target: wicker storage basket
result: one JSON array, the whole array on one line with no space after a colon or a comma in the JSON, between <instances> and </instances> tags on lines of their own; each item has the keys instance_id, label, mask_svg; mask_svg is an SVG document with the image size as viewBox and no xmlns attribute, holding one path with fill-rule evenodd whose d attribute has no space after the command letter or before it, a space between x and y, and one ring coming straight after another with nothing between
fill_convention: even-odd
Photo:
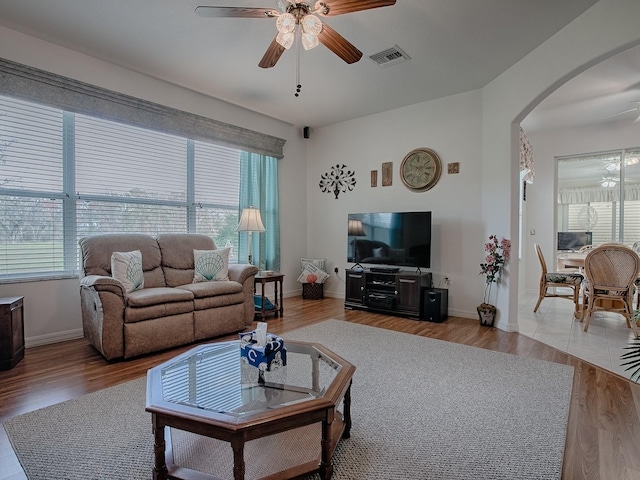
<instances>
[{"instance_id":1,"label":"wicker storage basket","mask_svg":"<svg viewBox=\"0 0 640 480\"><path fill-rule=\"evenodd\" d=\"M303 299L313 299L315 300L323 298L323 283L303 283L302 293Z\"/></svg>"}]
</instances>

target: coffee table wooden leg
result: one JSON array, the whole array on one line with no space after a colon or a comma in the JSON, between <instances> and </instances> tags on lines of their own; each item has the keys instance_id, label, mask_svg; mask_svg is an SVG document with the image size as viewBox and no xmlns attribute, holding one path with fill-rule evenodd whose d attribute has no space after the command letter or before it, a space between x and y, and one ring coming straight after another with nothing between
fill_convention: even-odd
<instances>
[{"instance_id":1,"label":"coffee table wooden leg","mask_svg":"<svg viewBox=\"0 0 640 480\"><path fill-rule=\"evenodd\" d=\"M331 450L331 429L334 418L334 413L332 408L327 414L327 418L322 423L321 457L320 472L321 479L326 480L330 480L333 473L333 468Z\"/></svg>"},{"instance_id":2,"label":"coffee table wooden leg","mask_svg":"<svg viewBox=\"0 0 640 480\"><path fill-rule=\"evenodd\" d=\"M156 414L152 414L152 425L154 437L154 459L155 465L153 471L153 480L164 480L167 478L168 472L166 464L165 451L166 447L165 440L165 426L159 422Z\"/></svg>"},{"instance_id":3,"label":"coffee table wooden leg","mask_svg":"<svg viewBox=\"0 0 640 480\"><path fill-rule=\"evenodd\" d=\"M233 470L234 476L234 480L244 480L245 476L244 448L244 441L241 439L236 439L234 438L231 442L234 458L234 466Z\"/></svg>"},{"instance_id":4,"label":"coffee table wooden leg","mask_svg":"<svg viewBox=\"0 0 640 480\"><path fill-rule=\"evenodd\" d=\"M343 415L345 424L345 428L342 437L343 439L350 438L350 430L352 425L351 418L351 391L352 381L351 381L347 390L344 397L343 408Z\"/></svg>"}]
</instances>

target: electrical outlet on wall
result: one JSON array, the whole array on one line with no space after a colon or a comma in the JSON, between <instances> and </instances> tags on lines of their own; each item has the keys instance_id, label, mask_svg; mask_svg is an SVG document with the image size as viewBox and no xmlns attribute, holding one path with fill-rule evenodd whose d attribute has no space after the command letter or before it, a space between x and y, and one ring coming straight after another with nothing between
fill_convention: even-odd
<instances>
[{"instance_id":1,"label":"electrical outlet on wall","mask_svg":"<svg viewBox=\"0 0 640 480\"><path fill-rule=\"evenodd\" d=\"M451 286L451 276L449 275L443 275L443 281L445 285L450 286Z\"/></svg>"},{"instance_id":2,"label":"electrical outlet on wall","mask_svg":"<svg viewBox=\"0 0 640 480\"><path fill-rule=\"evenodd\" d=\"M334 268L334 271L337 275L339 272L339 268L337 266Z\"/></svg>"}]
</instances>

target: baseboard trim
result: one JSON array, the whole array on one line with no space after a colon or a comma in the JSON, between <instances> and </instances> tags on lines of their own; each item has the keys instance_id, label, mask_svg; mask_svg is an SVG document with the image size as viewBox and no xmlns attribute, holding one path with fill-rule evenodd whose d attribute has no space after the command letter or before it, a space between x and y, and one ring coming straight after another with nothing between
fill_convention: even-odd
<instances>
[{"instance_id":1,"label":"baseboard trim","mask_svg":"<svg viewBox=\"0 0 640 480\"><path fill-rule=\"evenodd\" d=\"M25 338L25 348L51 344L77 339L83 337L83 331L81 328L72 330L65 331Z\"/></svg>"}]
</instances>

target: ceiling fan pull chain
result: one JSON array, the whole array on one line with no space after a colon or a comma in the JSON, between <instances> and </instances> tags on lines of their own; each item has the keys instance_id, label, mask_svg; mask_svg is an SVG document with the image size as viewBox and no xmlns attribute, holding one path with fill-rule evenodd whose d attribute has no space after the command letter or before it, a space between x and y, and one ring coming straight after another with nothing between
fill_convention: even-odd
<instances>
[{"instance_id":1,"label":"ceiling fan pull chain","mask_svg":"<svg viewBox=\"0 0 640 480\"><path fill-rule=\"evenodd\" d=\"M300 46L301 42L296 40L296 90L295 97L299 97L300 92L302 87L300 80ZM296 34L299 38L300 32L299 27L296 31Z\"/></svg>"}]
</instances>

